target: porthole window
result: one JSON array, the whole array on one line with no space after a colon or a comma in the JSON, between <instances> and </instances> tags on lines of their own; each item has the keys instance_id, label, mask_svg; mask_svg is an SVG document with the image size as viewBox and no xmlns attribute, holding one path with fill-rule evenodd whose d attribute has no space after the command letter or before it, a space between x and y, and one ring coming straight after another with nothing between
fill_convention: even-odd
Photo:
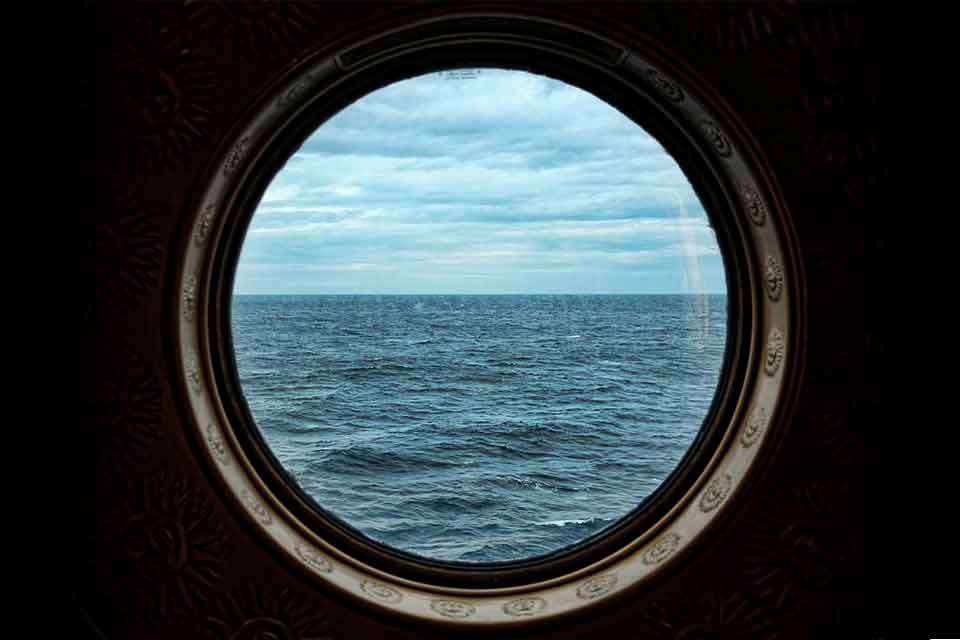
<instances>
[{"instance_id":1,"label":"porthole window","mask_svg":"<svg viewBox=\"0 0 960 640\"><path fill-rule=\"evenodd\" d=\"M697 82L653 52L634 51L580 28L517 16L451 16L369 36L303 62L252 106L205 179L181 246L174 321L187 427L250 530L301 572L373 608L426 621L464 625L513 625L580 612L646 584L702 542L751 480L775 432L782 391L793 374L795 276L775 195L753 164L750 142Z\"/></svg>"},{"instance_id":2,"label":"porthole window","mask_svg":"<svg viewBox=\"0 0 960 640\"><path fill-rule=\"evenodd\" d=\"M397 82L360 98L314 131L272 180L253 215L236 268L230 326L243 395L263 438L292 481L324 512L381 544L433 560L488 563L522 560L554 553L602 532L641 505L680 464L709 412L723 365L727 320L725 275L717 239L697 195L672 157L635 122L586 91L546 76L515 70L488 68L436 72Z\"/></svg>"}]
</instances>

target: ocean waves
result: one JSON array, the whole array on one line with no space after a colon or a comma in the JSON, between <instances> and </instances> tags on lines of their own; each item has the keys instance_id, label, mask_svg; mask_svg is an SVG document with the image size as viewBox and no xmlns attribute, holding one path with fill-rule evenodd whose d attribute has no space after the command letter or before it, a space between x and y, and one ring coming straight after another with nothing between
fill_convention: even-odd
<instances>
[{"instance_id":1,"label":"ocean waves","mask_svg":"<svg viewBox=\"0 0 960 640\"><path fill-rule=\"evenodd\" d=\"M465 562L494 562L551 553L605 529L637 507L679 463L709 412L725 349L726 313L725 297L650 296L254 296L234 298L233 335L242 389L256 423L281 463L319 506L375 540L415 554Z\"/></svg>"}]
</instances>

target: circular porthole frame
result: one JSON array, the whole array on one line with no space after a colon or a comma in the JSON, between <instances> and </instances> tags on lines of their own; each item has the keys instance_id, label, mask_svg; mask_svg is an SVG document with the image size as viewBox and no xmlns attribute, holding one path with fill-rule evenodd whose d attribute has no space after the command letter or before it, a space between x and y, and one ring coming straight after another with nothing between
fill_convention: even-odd
<instances>
[{"instance_id":1,"label":"circular porthole frame","mask_svg":"<svg viewBox=\"0 0 960 640\"><path fill-rule=\"evenodd\" d=\"M500 12L455 14L380 31L305 58L267 90L227 138L223 152L203 178L178 246L175 292L169 317L184 423L207 466L255 533L305 574L374 608L421 621L474 627L527 624L579 613L653 582L705 540L707 531L727 514L755 480L764 452L770 450L799 372L798 343L801 282L785 209L746 138L723 106L691 76L656 51L640 51L576 26L532 16ZM680 164L711 217L724 253L730 311L727 352L716 397L699 436L677 470L641 506L615 526L575 546L541 558L477 566L420 559L373 542L321 511L288 479L258 434L238 386L229 327L229 304L236 262L249 219L268 183L305 138L325 120L367 93L394 81L432 71L461 67L505 67L544 73L594 93L631 117L658 139Z\"/></svg>"}]
</instances>

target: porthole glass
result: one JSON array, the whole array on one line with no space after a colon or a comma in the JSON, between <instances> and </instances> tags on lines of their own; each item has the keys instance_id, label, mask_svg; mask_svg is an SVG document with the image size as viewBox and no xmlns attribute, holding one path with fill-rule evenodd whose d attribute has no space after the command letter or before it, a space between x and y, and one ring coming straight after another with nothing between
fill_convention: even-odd
<instances>
[{"instance_id":1,"label":"porthole glass","mask_svg":"<svg viewBox=\"0 0 960 640\"><path fill-rule=\"evenodd\" d=\"M714 230L696 193L671 155L639 125L594 95L556 79L523 71L483 68L425 74L388 85L352 103L313 132L270 182L249 224L236 268L231 309L232 342L243 396L260 433L288 477L324 512L369 539L415 556L457 563L492 563L541 557L595 537L638 509L677 468L701 432L723 371L728 322L724 264Z\"/></svg>"}]
</instances>

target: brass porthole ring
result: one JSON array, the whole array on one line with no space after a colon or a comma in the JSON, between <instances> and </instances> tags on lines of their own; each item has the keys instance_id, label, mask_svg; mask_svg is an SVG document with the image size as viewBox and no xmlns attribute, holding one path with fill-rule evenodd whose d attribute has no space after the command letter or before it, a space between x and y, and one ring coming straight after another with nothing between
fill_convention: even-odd
<instances>
[{"instance_id":1,"label":"brass porthole ring","mask_svg":"<svg viewBox=\"0 0 960 640\"><path fill-rule=\"evenodd\" d=\"M419 621L468 626L529 624L587 610L635 590L672 571L678 561L705 542L753 481L779 438L798 378L803 286L787 211L756 147L710 88L659 52L641 50L568 24L517 13L454 14L393 27L302 58L248 110L200 181L179 241L168 320L184 425L206 469L229 497L248 527L298 571L328 589L338 590L367 606ZM727 356L713 405L694 446L670 480L617 527L577 548L530 561L473 567L425 560L385 549L323 517L294 489L258 438L238 389L228 326L233 273L245 228L269 180L311 131L352 101L390 82L439 69L492 66L533 70L584 88L612 104L652 133L680 164L707 210L724 254L730 307Z\"/></svg>"}]
</instances>

